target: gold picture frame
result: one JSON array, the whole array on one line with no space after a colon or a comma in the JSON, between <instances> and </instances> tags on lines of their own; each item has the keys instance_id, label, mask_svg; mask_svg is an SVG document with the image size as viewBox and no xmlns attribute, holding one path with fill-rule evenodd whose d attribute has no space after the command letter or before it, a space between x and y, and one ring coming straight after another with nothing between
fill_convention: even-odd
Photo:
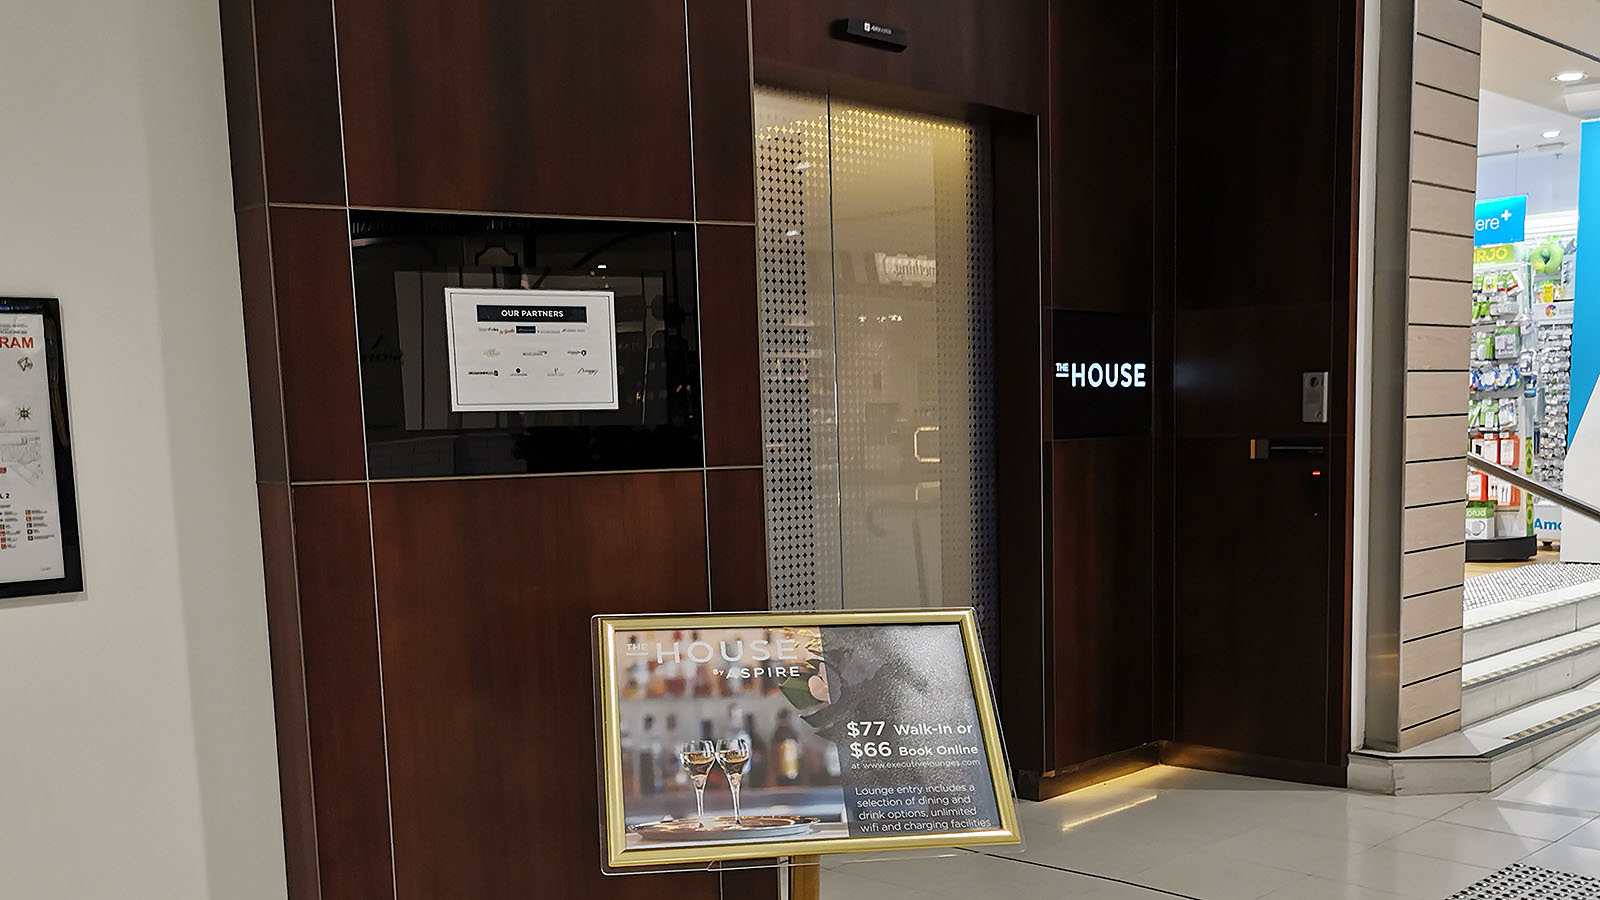
<instances>
[{"instance_id":1,"label":"gold picture frame","mask_svg":"<svg viewBox=\"0 0 1600 900\"><path fill-rule=\"evenodd\" d=\"M1013 786L973 611L967 608L802 612L768 611L679 615L623 615L594 617L597 723L599 741L604 851L607 868L618 870L805 855L1015 844L1022 842L1013 799ZM757 629L920 624L951 624L959 627L988 772L1001 827L982 830L804 838L704 844L629 847L624 804L619 685L617 675L617 632L686 632L720 628Z\"/></svg>"}]
</instances>

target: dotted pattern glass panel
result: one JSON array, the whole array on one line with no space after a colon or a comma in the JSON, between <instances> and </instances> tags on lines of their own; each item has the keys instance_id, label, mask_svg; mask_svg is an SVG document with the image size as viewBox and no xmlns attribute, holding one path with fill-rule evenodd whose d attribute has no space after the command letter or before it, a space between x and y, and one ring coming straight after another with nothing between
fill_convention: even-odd
<instances>
[{"instance_id":1,"label":"dotted pattern glass panel","mask_svg":"<svg viewBox=\"0 0 1600 900\"><path fill-rule=\"evenodd\" d=\"M835 409L833 308L831 288L827 105L822 98L760 88L756 100L756 140L762 407L770 601L773 610L803 610L840 607L837 438Z\"/></svg>"},{"instance_id":2,"label":"dotted pattern glass panel","mask_svg":"<svg viewBox=\"0 0 1600 900\"><path fill-rule=\"evenodd\" d=\"M774 608L808 608L806 590L822 608L974 606L991 656L998 631L994 545L993 367L990 166L987 134L970 124L829 101L824 97L760 89L757 99L764 403ZM806 354L803 377L790 360L793 353Z\"/></svg>"}]
</instances>

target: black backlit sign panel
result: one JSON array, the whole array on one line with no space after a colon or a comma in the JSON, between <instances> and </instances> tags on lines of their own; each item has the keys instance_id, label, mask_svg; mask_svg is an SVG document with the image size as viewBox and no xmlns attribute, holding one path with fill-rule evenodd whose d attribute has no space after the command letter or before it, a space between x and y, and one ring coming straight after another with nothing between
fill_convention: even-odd
<instances>
[{"instance_id":1,"label":"black backlit sign panel","mask_svg":"<svg viewBox=\"0 0 1600 900\"><path fill-rule=\"evenodd\" d=\"M1057 439L1149 433L1153 384L1150 320L1148 316L1058 309L1053 311L1051 372L1053 391L1053 437Z\"/></svg>"}]
</instances>

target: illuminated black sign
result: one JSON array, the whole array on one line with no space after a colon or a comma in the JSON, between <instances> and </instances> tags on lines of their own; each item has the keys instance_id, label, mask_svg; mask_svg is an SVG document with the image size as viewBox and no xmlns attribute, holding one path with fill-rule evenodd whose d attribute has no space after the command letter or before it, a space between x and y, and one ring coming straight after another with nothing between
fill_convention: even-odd
<instances>
[{"instance_id":1,"label":"illuminated black sign","mask_svg":"<svg viewBox=\"0 0 1600 900\"><path fill-rule=\"evenodd\" d=\"M1150 320L1147 316L1059 309L1053 311L1052 334L1053 437L1057 439L1149 433L1153 379Z\"/></svg>"}]
</instances>

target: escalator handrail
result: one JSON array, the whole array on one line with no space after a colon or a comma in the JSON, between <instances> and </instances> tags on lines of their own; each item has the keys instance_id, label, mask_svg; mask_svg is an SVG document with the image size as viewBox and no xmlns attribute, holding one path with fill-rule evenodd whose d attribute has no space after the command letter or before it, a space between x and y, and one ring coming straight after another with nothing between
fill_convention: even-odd
<instances>
[{"instance_id":1,"label":"escalator handrail","mask_svg":"<svg viewBox=\"0 0 1600 900\"><path fill-rule=\"evenodd\" d=\"M1572 510L1593 521L1600 522L1600 507L1571 496L1512 469L1507 468L1469 451L1467 458L1469 467L1473 469L1503 480L1552 502L1566 510Z\"/></svg>"}]
</instances>

